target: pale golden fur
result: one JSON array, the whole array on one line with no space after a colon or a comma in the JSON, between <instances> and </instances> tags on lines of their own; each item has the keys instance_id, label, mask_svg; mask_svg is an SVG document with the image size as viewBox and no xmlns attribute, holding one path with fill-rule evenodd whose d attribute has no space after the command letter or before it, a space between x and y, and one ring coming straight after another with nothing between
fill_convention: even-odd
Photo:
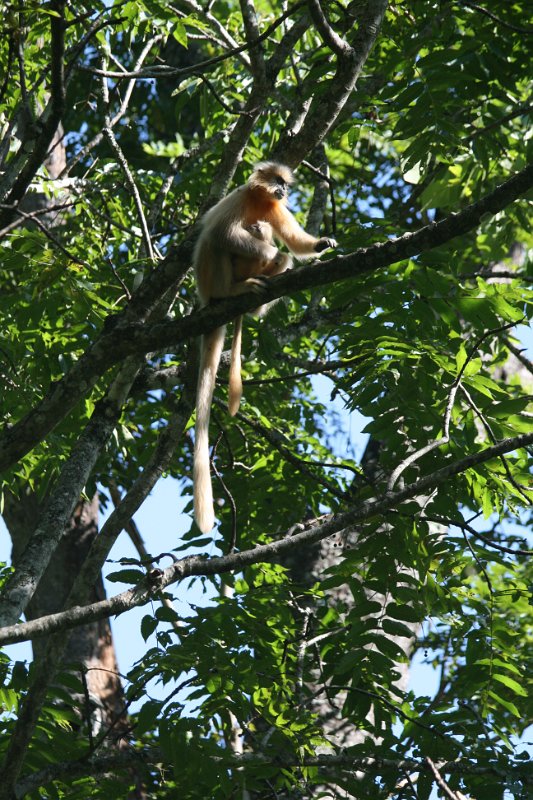
<instances>
[{"instance_id":1,"label":"pale golden fur","mask_svg":"<svg viewBox=\"0 0 533 800\"><path fill-rule=\"evenodd\" d=\"M204 306L213 299L233 296L247 292L263 293L265 284L264 280L286 270L291 264L290 256L279 251L273 243L273 237L283 241L295 255L305 257L336 245L333 239L315 237L305 232L286 207L288 187L294 180L290 168L275 162L264 162L257 165L246 184L234 190L206 213L202 221L202 229L194 250L194 263L198 294ZM207 533L214 527L214 511L209 459L208 435L210 412L216 377L225 337L225 326L202 337L197 394L194 465L193 474L195 519L201 531ZM228 404L231 415L238 411L242 390L240 372L241 316L235 322L230 371Z\"/></svg>"}]
</instances>

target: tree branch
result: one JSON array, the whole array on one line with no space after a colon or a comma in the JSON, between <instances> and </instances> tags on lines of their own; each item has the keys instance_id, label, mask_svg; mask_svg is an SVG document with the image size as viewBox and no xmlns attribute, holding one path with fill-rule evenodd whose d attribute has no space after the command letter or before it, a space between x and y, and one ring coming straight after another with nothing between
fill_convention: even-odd
<instances>
[{"instance_id":1,"label":"tree branch","mask_svg":"<svg viewBox=\"0 0 533 800\"><path fill-rule=\"evenodd\" d=\"M50 144L61 120L65 105L64 59L65 43L65 24L64 15L66 0L54 0L51 4L50 29L51 33L50 52L51 63L50 68L50 100L40 119L41 131L25 159L25 164L20 170L11 188L2 198L6 205L15 205L21 200L37 171L45 159ZM4 208L0 213L0 229L12 220L14 212Z\"/></svg>"},{"instance_id":2,"label":"tree branch","mask_svg":"<svg viewBox=\"0 0 533 800\"><path fill-rule=\"evenodd\" d=\"M293 167L300 162L303 154L308 154L322 141L334 124L354 89L377 37L388 4L387 0L366 0L359 14L359 25L354 37L354 43L350 46L334 33L327 22L317 0L309 0L310 12L315 15L317 26L325 39L337 55L337 68L335 74L329 83L327 93L320 93L314 100L303 124L297 133L290 131L284 133L280 138L272 156L281 160Z\"/></svg>"},{"instance_id":3,"label":"tree branch","mask_svg":"<svg viewBox=\"0 0 533 800\"><path fill-rule=\"evenodd\" d=\"M387 490L392 490L398 479L406 469L418 460L433 450L442 446L450 441L450 425L452 413L456 395L460 387L464 373L468 365L474 357L483 341L490 336L509 329L515 326L514 321L496 329L492 329L483 333L476 341L472 347L452 384L448 395L442 427L443 432L441 437L432 441L411 453L393 470L388 482Z\"/></svg>"},{"instance_id":4,"label":"tree branch","mask_svg":"<svg viewBox=\"0 0 533 800\"><path fill-rule=\"evenodd\" d=\"M62 469L59 477L42 513L37 527L29 539L26 547L18 560L16 571L11 574L0 592L0 624L18 619L31 599L44 572L65 530L69 520L91 474L96 461L118 422L122 408L139 368L130 364L135 359L129 359L108 390L106 396L99 401L92 416Z\"/></svg>"},{"instance_id":5,"label":"tree branch","mask_svg":"<svg viewBox=\"0 0 533 800\"><path fill-rule=\"evenodd\" d=\"M308 0L308 4L311 16L326 45L341 58L352 55L354 49L332 29L320 4L319 0Z\"/></svg>"},{"instance_id":6,"label":"tree branch","mask_svg":"<svg viewBox=\"0 0 533 800\"><path fill-rule=\"evenodd\" d=\"M267 39L285 20L306 4L306 0L300 0L282 14L260 35L254 40L230 50L223 54L198 63L192 66L179 68L162 65L158 65L139 70L135 70L124 73L110 70L104 71L100 69L89 67L81 67L79 68L97 75L114 78L151 79L158 78L179 77L183 78L189 75L216 65L230 58L259 45L263 41Z\"/></svg>"},{"instance_id":7,"label":"tree branch","mask_svg":"<svg viewBox=\"0 0 533 800\"><path fill-rule=\"evenodd\" d=\"M78 606L59 613L16 625L11 625L0 629L0 646L48 635L59 630L65 630L126 611L149 602L153 595L154 587L158 592L173 583L195 575L216 575L233 571L239 571L253 564L278 561L280 557L303 546L308 546L384 513L407 500L426 492L473 467L533 443L533 432L503 440L496 444L451 463L396 492L386 492L379 497L367 500L349 511L334 515L325 515L319 525L315 520L306 530L251 549L225 556L209 558L202 556L186 557L177 561L163 572L155 587L146 582L113 597L84 607Z\"/></svg>"}]
</instances>

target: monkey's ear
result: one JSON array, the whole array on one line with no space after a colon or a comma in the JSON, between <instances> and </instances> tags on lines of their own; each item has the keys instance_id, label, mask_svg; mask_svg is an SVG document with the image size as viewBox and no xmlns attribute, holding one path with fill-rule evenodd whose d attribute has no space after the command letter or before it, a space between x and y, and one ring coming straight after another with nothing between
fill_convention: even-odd
<instances>
[{"instance_id":1,"label":"monkey's ear","mask_svg":"<svg viewBox=\"0 0 533 800\"><path fill-rule=\"evenodd\" d=\"M321 252L329 248L335 248L337 245L336 239L324 237L319 239L314 248L315 252Z\"/></svg>"}]
</instances>

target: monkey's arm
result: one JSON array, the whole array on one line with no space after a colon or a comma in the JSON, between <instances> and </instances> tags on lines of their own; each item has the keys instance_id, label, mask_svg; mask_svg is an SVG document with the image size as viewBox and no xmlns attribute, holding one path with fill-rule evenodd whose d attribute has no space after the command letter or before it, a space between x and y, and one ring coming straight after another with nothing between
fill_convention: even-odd
<instances>
[{"instance_id":1,"label":"monkey's arm","mask_svg":"<svg viewBox=\"0 0 533 800\"><path fill-rule=\"evenodd\" d=\"M337 244L335 240L327 237L317 238L304 231L287 208L279 204L274 215L268 219L276 234L287 246L291 251L297 255L305 256L320 252Z\"/></svg>"}]
</instances>

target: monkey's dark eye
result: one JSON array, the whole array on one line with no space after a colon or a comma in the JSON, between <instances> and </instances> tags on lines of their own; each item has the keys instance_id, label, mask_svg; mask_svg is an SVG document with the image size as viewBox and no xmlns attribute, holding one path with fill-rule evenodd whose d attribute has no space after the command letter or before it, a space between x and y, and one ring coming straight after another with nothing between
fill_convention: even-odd
<instances>
[{"instance_id":1,"label":"monkey's dark eye","mask_svg":"<svg viewBox=\"0 0 533 800\"><path fill-rule=\"evenodd\" d=\"M285 189L287 185L285 180L279 176L275 178L275 183L281 187Z\"/></svg>"}]
</instances>

